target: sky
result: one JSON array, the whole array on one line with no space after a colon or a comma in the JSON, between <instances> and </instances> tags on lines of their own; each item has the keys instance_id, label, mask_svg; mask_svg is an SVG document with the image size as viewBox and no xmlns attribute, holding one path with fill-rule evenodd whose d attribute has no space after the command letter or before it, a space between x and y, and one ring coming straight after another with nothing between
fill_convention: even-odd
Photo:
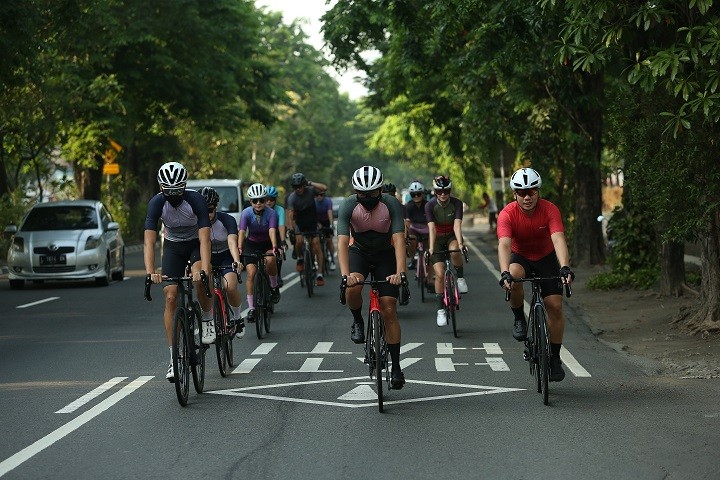
<instances>
[{"instance_id":1,"label":"sky","mask_svg":"<svg viewBox=\"0 0 720 480\"><path fill-rule=\"evenodd\" d=\"M336 1L331 1L331 5L326 5L325 0L254 0L258 8L265 7L269 10L282 12L284 23L289 24L295 19L304 19L303 30L309 38L309 43L329 57L327 49L323 49L323 43L320 18ZM328 73L340 83L340 91L348 94L351 99L356 100L367 95L367 90L358 82L354 78L363 75L360 71L354 70L347 70L341 74L329 66Z\"/></svg>"}]
</instances>

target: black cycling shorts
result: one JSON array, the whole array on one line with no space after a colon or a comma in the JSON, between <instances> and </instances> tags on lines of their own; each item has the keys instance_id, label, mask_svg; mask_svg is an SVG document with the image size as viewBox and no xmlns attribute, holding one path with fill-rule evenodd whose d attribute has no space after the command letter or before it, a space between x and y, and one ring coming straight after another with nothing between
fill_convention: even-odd
<instances>
[{"instance_id":1,"label":"black cycling shorts","mask_svg":"<svg viewBox=\"0 0 720 480\"><path fill-rule=\"evenodd\" d=\"M229 250L224 250L226 251L212 253L211 260L211 264L216 267L225 266L231 265L234 261L231 254ZM227 268L223 268L220 272L221 275L224 276L228 273L233 272L232 268L231 267Z\"/></svg>"},{"instance_id":2,"label":"black cycling shorts","mask_svg":"<svg viewBox=\"0 0 720 480\"><path fill-rule=\"evenodd\" d=\"M369 253L362 250L358 247L354 245L349 247L349 263L351 273L359 273L366 279L368 279L371 264L375 266L374 274L376 279L384 279L388 276L396 273L396 268L395 249L391 248L376 252ZM379 296L390 296L397 299L399 296L399 286L387 283L378 285Z\"/></svg>"},{"instance_id":3,"label":"black cycling shorts","mask_svg":"<svg viewBox=\"0 0 720 480\"><path fill-rule=\"evenodd\" d=\"M263 254L272 251L272 242L268 240L269 241L263 242L253 242L246 239L243 251L243 256L242 258L244 265L250 265L248 264L257 265L258 263L258 258L253 256L247 256L244 254Z\"/></svg>"},{"instance_id":4,"label":"black cycling shorts","mask_svg":"<svg viewBox=\"0 0 720 480\"><path fill-rule=\"evenodd\" d=\"M525 274L525 278L534 277L553 277L559 275L560 266L555 252L553 250L551 253L536 261L532 261L515 253L511 253L510 263L516 263L523 267ZM563 285L561 280L545 281L541 282L541 296L544 298L550 295L563 295Z\"/></svg>"},{"instance_id":5,"label":"black cycling shorts","mask_svg":"<svg viewBox=\"0 0 720 480\"><path fill-rule=\"evenodd\" d=\"M189 260L192 264L200 260L200 244L199 239L177 242L165 239L163 247L162 258L162 274L169 277L181 277L185 275L185 270Z\"/></svg>"}]
</instances>

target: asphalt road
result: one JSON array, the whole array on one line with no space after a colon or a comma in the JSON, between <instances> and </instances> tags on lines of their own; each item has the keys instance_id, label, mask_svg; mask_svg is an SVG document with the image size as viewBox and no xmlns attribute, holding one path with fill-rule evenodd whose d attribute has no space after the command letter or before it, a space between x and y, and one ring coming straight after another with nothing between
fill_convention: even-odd
<instances>
[{"instance_id":1,"label":"asphalt road","mask_svg":"<svg viewBox=\"0 0 720 480\"><path fill-rule=\"evenodd\" d=\"M213 349L208 350L205 394L191 393L187 408L178 406L173 387L164 377L169 356L161 320L163 304L159 287L152 303L144 301L141 253L129 253L126 279L101 288L88 283L28 285L24 291L11 291L5 280L0 285L0 416L1 422L0 475L9 478L358 478L717 478L719 433L718 380L672 379L648 375L641 365L599 343L573 312L570 298L564 353L566 381L550 384L550 406L544 406L522 357L522 346L511 337L511 314L496 280L496 256L477 233L470 233L471 261L465 268L470 293L464 295L458 317L460 338L453 338L451 327L436 327L434 302L421 303L415 286L410 305L400 309L403 332L403 365L408 382L404 389L387 393L385 413L379 414L360 346L349 342L351 315L340 303L337 273L309 299L287 267L286 282L268 337L259 341L252 330L235 344L236 371L226 379L219 375Z\"/></svg>"}]
</instances>

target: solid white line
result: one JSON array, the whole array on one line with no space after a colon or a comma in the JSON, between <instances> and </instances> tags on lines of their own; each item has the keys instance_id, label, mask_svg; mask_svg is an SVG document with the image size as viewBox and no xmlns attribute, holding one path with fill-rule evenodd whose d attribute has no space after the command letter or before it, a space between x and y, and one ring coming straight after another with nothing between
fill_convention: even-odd
<instances>
[{"instance_id":1,"label":"solid white line","mask_svg":"<svg viewBox=\"0 0 720 480\"><path fill-rule=\"evenodd\" d=\"M0 476L4 475L31 458L38 453L52 445L94 418L136 390L148 381L154 377L151 376L141 376L112 395L100 403L54 431L0 463Z\"/></svg>"},{"instance_id":2,"label":"solid white line","mask_svg":"<svg viewBox=\"0 0 720 480\"><path fill-rule=\"evenodd\" d=\"M21 309L41 304L56 300L60 298L61 297L48 297L48 298L34 302L22 305L16 307L17 309Z\"/></svg>"},{"instance_id":3,"label":"solid white line","mask_svg":"<svg viewBox=\"0 0 720 480\"><path fill-rule=\"evenodd\" d=\"M591 377L591 375L574 357L563 345L561 352L561 359L576 377ZM471 242L466 240L466 243L481 260L483 262L490 272L498 281L500 278L500 274L495 267L482 253L479 249L474 246ZM526 313L529 312L530 307L529 303L526 301L524 302Z\"/></svg>"},{"instance_id":4,"label":"solid white line","mask_svg":"<svg viewBox=\"0 0 720 480\"><path fill-rule=\"evenodd\" d=\"M115 377L94 389L56 412L54 413L72 413L83 405L102 394L117 384L127 379L127 377Z\"/></svg>"}]
</instances>

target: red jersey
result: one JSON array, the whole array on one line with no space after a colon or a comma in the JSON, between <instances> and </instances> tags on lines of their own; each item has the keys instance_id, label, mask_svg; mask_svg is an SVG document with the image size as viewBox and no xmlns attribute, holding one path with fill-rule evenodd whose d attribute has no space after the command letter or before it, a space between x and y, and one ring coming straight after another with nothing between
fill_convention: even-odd
<instances>
[{"instance_id":1,"label":"red jersey","mask_svg":"<svg viewBox=\"0 0 720 480\"><path fill-rule=\"evenodd\" d=\"M539 199L535 210L530 217L524 213L516 201L506 205L500 213L497 220L497 238L510 237L512 240L511 251L533 261L539 260L552 252L554 248L551 238L552 233L564 232L564 227L558 207L548 200Z\"/></svg>"}]
</instances>

